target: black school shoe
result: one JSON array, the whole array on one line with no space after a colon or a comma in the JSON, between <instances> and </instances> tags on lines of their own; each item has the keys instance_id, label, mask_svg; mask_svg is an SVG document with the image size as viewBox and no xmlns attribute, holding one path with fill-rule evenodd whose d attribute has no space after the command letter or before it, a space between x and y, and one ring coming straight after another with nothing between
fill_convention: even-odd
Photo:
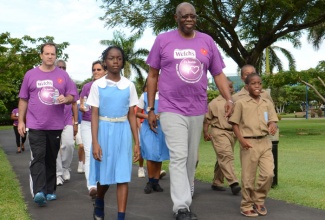
<instances>
[{"instance_id":1,"label":"black school shoe","mask_svg":"<svg viewBox=\"0 0 325 220\"><path fill-rule=\"evenodd\" d=\"M175 214L176 220L196 220L198 219L196 215L196 214L193 213L187 210L187 208L182 208L184 209L179 209L177 213Z\"/></svg>"},{"instance_id":2,"label":"black school shoe","mask_svg":"<svg viewBox=\"0 0 325 220\"><path fill-rule=\"evenodd\" d=\"M233 195L237 195L241 190L241 188L237 182L235 183L234 183L230 185L231 189Z\"/></svg>"},{"instance_id":3,"label":"black school shoe","mask_svg":"<svg viewBox=\"0 0 325 220\"><path fill-rule=\"evenodd\" d=\"M147 182L147 183L144 189L145 194L149 194L153 191L153 187L152 182Z\"/></svg>"},{"instance_id":4,"label":"black school shoe","mask_svg":"<svg viewBox=\"0 0 325 220\"><path fill-rule=\"evenodd\" d=\"M162 187L161 189L161 185L160 187L159 183L155 183L153 184L152 185L152 189L157 192L163 192L164 191Z\"/></svg>"},{"instance_id":5,"label":"black school shoe","mask_svg":"<svg viewBox=\"0 0 325 220\"><path fill-rule=\"evenodd\" d=\"M211 185L212 190L219 191L226 191L226 188L221 186Z\"/></svg>"}]
</instances>

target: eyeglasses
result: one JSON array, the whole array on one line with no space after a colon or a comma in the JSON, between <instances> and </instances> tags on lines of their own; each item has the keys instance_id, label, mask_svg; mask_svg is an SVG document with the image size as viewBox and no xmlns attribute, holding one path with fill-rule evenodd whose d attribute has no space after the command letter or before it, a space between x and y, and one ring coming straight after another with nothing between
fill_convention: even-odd
<instances>
[{"instance_id":1,"label":"eyeglasses","mask_svg":"<svg viewBox=\"0 0 325 220\"><path fill-rule=\"evenodd\" d=\"M187 14L185 15L181 15L181 18L185 20L189 18L192 18L190 19L195 20L197 17L197 15L193 14Z\"/></svg>"},{"instance_id":2,"label":"eyeglasses","mask_svg":"<svg viewBox=\"0 0 325 220\"><path fill-rule=\"evenodd\" d=\"M64 66L58 66L58 68L65 70L66 70L66 67Z\"/></svg>"},{"instance_id":3,"label":"eyeglasses","mask_svg":"<svg viewBox=\"0 0 325 220\"><path fill-rule=\"evenodd\" d=\"M99 68L97 69L92 69L93 73L94 72L97 70L97 71L101 71L103 70Z\"/></svg>"}]
</instances>

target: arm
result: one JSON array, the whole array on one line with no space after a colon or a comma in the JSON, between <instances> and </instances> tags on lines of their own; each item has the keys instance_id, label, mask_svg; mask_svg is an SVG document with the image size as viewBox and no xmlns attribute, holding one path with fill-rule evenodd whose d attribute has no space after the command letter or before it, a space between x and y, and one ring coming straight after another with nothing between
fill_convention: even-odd
<instances>
[{"instance_id":1,"label":"arm","mask_svg":"<svg viewBox=\"0 0 325 220\"><path fill-rule=\"evenodd\" d=\"M204 139L205 141L209 141L211 140L211 136L209 132L209 122L208 124L205 120L203 124L203 129Z\"/></svg>"},{"instance_id":2,"label":"arm","mask_svg":"<svg viewBox=\"0 0 325 220\"><path fill-rule=\"evenodd\" d=\"M15 121L16 120L18 120L18 116L15 115L17 114L12 113L10 118Z\"/></svg>"},{"instance_id":3,"label":"arm","mask_svg":"<svg viewBox=\"0 0 325 220\"><path fill-rule=\"evenodd\" d=\"M73 120L73 127L74 137L77 134L78 130L78 107L76 102L73 102L72 104ZM77 124L75 123L76 121L77 123Z\"/></svg>"},{"instance_id":4,"label":"arm","mask_svg":"<svg viewBox=\"0 0 325 220\"><path fill-rule=\"evenodd\" d=\"M224 73L220 73L222 74L216 75L214 76L214 80L216 85L218 88L221 94L227 101L225 105L225 116L227 119L231 115L233 111L234 105L231 94L229 90L229 88L228 81Z\"/></svg>"},{"instance_id":5,"label":"arm","mask_svg":"<svg viewBox=\"0 0 325 220\"><path fill-rule=\"evenodd\" d=\"M93 156L95 160L101 161L102 155L102 151L100 146L98 142L98 124L99 117L98 113L99 111L98 107L92 107L91 127L92 141Z\"/></svg>"},{"instance_id":6,"label":"arm","mask_svg":"<svg viewBox=\"0 0 325 220\"><path fill-rule=\"evenodd\" d=\"M26 114L27 110L28 101L25 99L20 98L19 100L18 111L19 111L18 114L18 131L21 137L24 137L26 132L25 121Z\"/></svg>"},{"instance_id":7,"label":"arm","mask_svg":"<svg viewBox=\"0 0 325 220\"><path fill-rule=\"evenodd\" d=\"M237 137L241 147L247 150L250 148L252 148L252 147L249 142L248 143L241 134L238 124L232 124L234 133L235 133L236 137Z\"/></svg>"},{"instance_id":8,"label":"arm","mask_svg":"<svg viewBox=\"0 0 325 220\"><path fill-rule=\"evenodd\" d=\"M132 161L137 162L140 158L140 153L139 140L137 126L136 122L136 118L134 110L134 106L133 106L129 108L128 117L128 118L131 128L132 133L134 140L135 145L134 146L134 160Z\"/></svg>"},{"instance_id":9,"label":"arm","mask_svg":"<svg viewBox=\"0 0 325 220\"><path fill-rule=\"evenodd\" d=\"M148 103L149 107L153 107L155 102L155 96L157 89L157 85L159 73L159 70L151 67L149 67L149 71L147 79L148 86L147 84ZM151 130L157 133L156 129L157 127L157 120L153 110L148 113L148 120Z\"/></svg>"},{"instance_id":10,"label":"arm","mask_svg":"<svg viewBox=\"0 0 325 220\"><path fill-rule=\"evenodd\" d=\"M277 125L274 121L270 121L268 124L268 128L269 132L271 135L275 135L275 134L277 130Z\"/></svg>"}]
</instances>

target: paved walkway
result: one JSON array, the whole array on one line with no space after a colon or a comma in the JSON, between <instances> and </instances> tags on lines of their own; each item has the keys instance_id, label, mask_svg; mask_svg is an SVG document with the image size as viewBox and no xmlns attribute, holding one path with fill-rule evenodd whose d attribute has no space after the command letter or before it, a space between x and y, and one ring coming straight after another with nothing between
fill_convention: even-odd
<instances>
[{"instance_id":1,"label":"paved walkway","mask_svg":"<svg viewBox=\"0 0 325 220\"><path fill-rule=\"evenodd\" d=\"M21 185L22 193L33 220L50 220L54 219L67 220L91 220L93 209L92 202L87 193L84 175L76 173L77 165L77 151L75 151L71 175L71 181L57 188L58 200L48 202L47 207L38 207L33 201L30 194L28 177L29 173L28 167L30 156L28 143L25 152L16 155L15 139L13 130L7 130L5 131L0 131L0 144L7 155ZM143 189L146 183L147 178L137 178L137 167L133 166L132 181L129 185L129 195L126 215L126 219L131 220L173 220L172 205L169 192L169 175L167 174L160 182L165 191L161 193L144 194ZM226 192L221 192L211 191L210 184L197 181L195 183L195 193L192 205L192 211L197 214L200 220L207 220L224 219L229 220L246 219L247 217L241 216L239 210L240 196L233 196L228 188ZM325 211L296 205L288 204L282 201L267 199L266 204L269 212L267 216L256 218L266 220L286 220L325 219ZM116 219L117 214L116 197L116 186L112 186L106 194L105 203L105 209L106 219Z\"/></svg>"}]
</instances>

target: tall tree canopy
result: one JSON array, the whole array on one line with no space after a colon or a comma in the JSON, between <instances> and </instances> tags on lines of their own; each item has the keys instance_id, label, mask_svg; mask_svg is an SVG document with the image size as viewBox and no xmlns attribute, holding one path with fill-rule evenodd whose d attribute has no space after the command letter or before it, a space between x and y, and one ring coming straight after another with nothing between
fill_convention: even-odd
<instances>
[{"instance_id":1,"label":"tall tree canopy","mask_svg":"<svg viewBox=\"0 0 325 220\"><path fill-rule=\"evenodd\" d=\"M198 14L197 29L210 35L223 50L229 56L241 67L245 64L251 64L256 66L265 48L271 45L278 40L287 40L293 43L300 39L303 30L307 30L309 39L313 44L317 48L324 38L325 32L324 22L325 20L325 0L229 0L225 1L217 0L193 0L189 2L194 5ZM173 16L177 5L184 1L176 0L169 1L165 0L103 0L103 7L107 11L101 18L105 23L107 27L129 27L142 32L148 27L152 28L156 34L162 31L173 29L177 26ZM247 45L254 45L248 48Z\"/></svg>"},{"instance_id":2,"label":"tall tree canopy","mask_svg":"<svg viewBox=\"0 0 325 220\"><path fill-rule=\"evenodd\" d=\"M39 38L35 39L31 37L26 35L21 38L12 38L8 32L0 33L0 113L5 112L12 109L12 105L17 106L17 97L24 74L30 69L40 64L40 48L43 43L48 42L54 42L54 38L49 36ZM67 59L68 55L63 53L63 51L69 44L68 42L64 42L57 45L58 49L57 57L60 58Z\"/></svg>"}]
</instances>

